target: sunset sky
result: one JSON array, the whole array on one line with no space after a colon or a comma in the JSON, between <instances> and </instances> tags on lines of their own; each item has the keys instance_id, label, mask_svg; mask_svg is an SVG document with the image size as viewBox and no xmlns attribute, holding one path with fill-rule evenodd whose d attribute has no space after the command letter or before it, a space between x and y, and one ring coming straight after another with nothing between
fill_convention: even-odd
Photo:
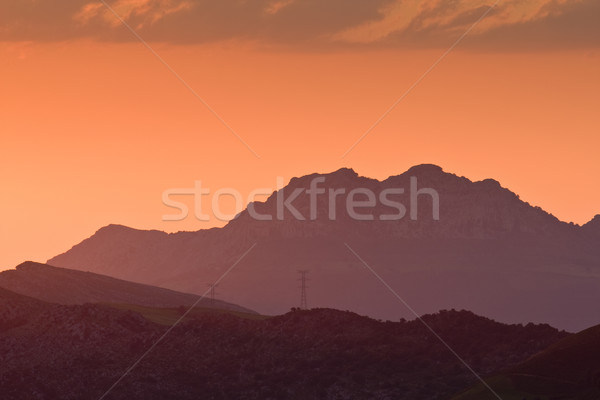
<instances>
[{"instance_id":1,"label":"sunset sky","mask_svg":"<svg viewBox=\"0 0 600 400\"><path fill-rule=\"evenodd\" d=\"M494 178L532 204L544 208L562 220L582 224L600 212L600 23L600 3L596 0L500 1L348 154L344 154L488 9L495 1L329 0L110 0L106 4L136 32L137 38L102 1L3 0L0 4L0 170L2 185L2 209L0 271L26 260L43 261L65 251L106 224L116 223L142 229L191 230L224 225L221 221L199 222L191 216L183 222L162 222L161 215L172 213L161 201L163 190L193 186L196 179L212 190L230 186L245 195L255 188L275 189L278 175L285 179L349 166L362 175L380 179L403 172L414 164L435 163L447 171L476 180Z\"/></svg>"}]
</instances>

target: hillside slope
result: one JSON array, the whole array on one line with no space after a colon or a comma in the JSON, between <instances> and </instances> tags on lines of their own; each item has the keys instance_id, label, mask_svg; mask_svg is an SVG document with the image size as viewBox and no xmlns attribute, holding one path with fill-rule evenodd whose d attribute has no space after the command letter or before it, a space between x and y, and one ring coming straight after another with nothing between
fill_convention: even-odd
<instances>
[{"instance_id":1,"label":"hillside slope","mask_svg":"<svg viewBox=\"0 0 600 400\"><path fill-rule=\"evenodd\" d=\"M198 300L198 295L178 292L171 290L122 280L89 272L66 269L33 262L24 262L14 269L0 272L0 287L17 293L48 302L63 304L112 303L132 304L153 307L169 307L190 306ZM204 299L200 301L199 306L219 308L244 312L253 312L243 307L217 300Z\"/></svg>"},{"instance_id":2,"label":"hillside slope","mask_svg":"<svg viewBox=\"0 0 600 400\"><path fill-rule=\"evenodd\" d=\"M446 398L461 388L474 383L477 379L418 321L380 322L348 312L323 309L293 312L273 318L254 320L221 313L201 313L187 319L173 330L111 393L107 399L252 399L420 399ZM121 375L167 329L136 314L93 304L67 306L43 303L41 309L22 314L22 324L0 332L0 392L5 400L32 398L57 399L98 399ZM505 325L465 312L448 311L424 317L429 323L473 368L483 374L515 364L568 334L544 325L529 326ZM4 305L0 296L0 311Z\"/></svg>"},{"instance_id":3,"label":"hillside slope","mask_svg":"<svg viewBox=\"0 0 600 400\"><path fill-rule=\"evenodd\" d=\"M529 359L518 365L491 377L487 381L503 399L548 400L552 399L577 400L594 400L600 398L600 331L600 324L563 339ZM454 398L457 400L479 400L494 399L482 385L477 385Z\"/></svg>"}]
</instances>

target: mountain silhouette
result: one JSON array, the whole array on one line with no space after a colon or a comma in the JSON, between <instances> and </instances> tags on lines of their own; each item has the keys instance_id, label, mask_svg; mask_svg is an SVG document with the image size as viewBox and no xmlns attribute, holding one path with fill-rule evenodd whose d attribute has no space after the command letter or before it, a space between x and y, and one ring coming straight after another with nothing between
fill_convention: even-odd
<instances>
[{"instance_id":1,"label":"mountain silhouette","mask_svg":"<svg viewBox=\"0 0 600 400\"><path fill-rule=\"evenodd\" d=\"M114 303L147 306L152 307L169 307L190 306L198 301L198 295L177 292L172 290L126 281L93 273L55 267L35 262L24 262L14 269L0 272L0 287L22 295L48 302L62 304L107 303ZM250 313L254 312L241 306L224 302L217 299L213 300L207 298L199 301L197 306L215 308Z\"/></svg>"},{"instance_id":2,"label":"mountain silhouette","mask_svg":"<svg viewBox=\"0 0 600 400\"><path fill-rule=\"evenodd\" d=\"M582 230L592 237L595 237L596 240L600 240L600 215L596 215L592 220L582 226Z\"/></svg>"},{"instance_id":3,"label":"mountain silhouette","mask_svg":"<svg viewBox=\"0 0 600 400\"><path fill-rule=\"evenodd\" d=\"M398 300L388 293L368 269L349 249L353 250L419 313L430 313L447 308L466 309L508 323L540 322L575 331L597 324L600 319L600 274L599 217L583 226L563 222L540 208L532 206L494 180L473 181L444 171L438 166L426 164L413 167L401 174L380 181L360 176L352 170L344 168L329 174L314 174L292 179L287 186L274 193L264 202L255 202L222 228L168 234L160 231L145 231L109 224L65 253L48 260L49 264L72 269L87 270L132 281L193 293L203 293L206 282L214 281L255 243L254 248L224 280L219 289L225 299L267 314L280 314L299 304L297 269L309 269L308 306L353 310L360 314L393 320L414 316ZM373 216L369 219L355 219L346 206L349 193L354 190L372 192L377 201L384 191L399 188L405 192L391 196L405 208L403 217L386 221L385 216L401 215L401 209L378 201L372 206L355 209L355 214ZM413 208L411 184L418 190L433 188L439 196L439 219L435 211L436 198L420 191ZM280 199L292 195L296 189L302 192L291 204L297 213L281 207ZM325 193L317 195L313 201L307 191L316 178ZM330 198L331 191L344 189L346 195ZM258 220L256 214L271 220Z\"/></svg>"}]
</instances>

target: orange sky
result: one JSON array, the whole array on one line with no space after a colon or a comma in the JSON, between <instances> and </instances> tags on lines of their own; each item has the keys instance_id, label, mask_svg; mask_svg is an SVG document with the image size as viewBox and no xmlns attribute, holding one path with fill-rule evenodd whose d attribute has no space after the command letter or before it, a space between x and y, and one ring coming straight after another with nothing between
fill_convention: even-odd
<instances>
[{"instance_id":1,"label":"orange sky","mask_svg":"<svg viewBox=\"0 0 600 400\"><path fill-rule=\"evenodd\" d=\"M162 222L161 215L171 213L160 201L164 189L193 186L195 179L214 190L231 186L245 195L255 188L275 188L277 175L286 179L314 172L328 172L347 165L362 175L381 179L402 172L416 163L435 163L450 171L476 180L493 177L526 200L569 222L584 223L600 212L600 166L597 155L600 144L598 111L600 87L600 52L593 45L526 50L520 48L489 51L458 46L343 160L342 155L397 98L446 50L443 46L381 46L325 48L312 51L306 47L267 47L235 39L202 43L151 42L153 47L260 156L259 160L239 141L142 45L135 41L105 41L82 37L44 41L38 38L4 40L0 45L0 175L3 182L0 269L8 269L27 259L42 261L62 252L108 223L171 231L192 230L223 224L218 221L202 223L191 218L181 222Z\"/></svg>"}]
</instances>

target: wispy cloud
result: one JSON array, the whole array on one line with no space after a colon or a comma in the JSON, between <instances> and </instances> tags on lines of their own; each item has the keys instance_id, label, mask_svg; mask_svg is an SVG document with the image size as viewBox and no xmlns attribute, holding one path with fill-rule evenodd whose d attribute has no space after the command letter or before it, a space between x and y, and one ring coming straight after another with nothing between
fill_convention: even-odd
<instances>
[{"instance_id":1,"label":"wispy cloud","mask_svg":"<svg viewBox=\"0 0 600 400\"><path fill-rule=\"evenodd\" d=\"M321 49L333 47L445 47L492 3L478 0L218 0L113 0L107 3L147 40L174 43L203 43L230 40L251 41L265 45ZM472 49L500 50L586 48L600 46L600 24L596 23L600 11L600 3L596 0L508 0L502 2L478 29L472 33L463 46ZM134 39L100 2L92 0L74 0L62 2L51 2L44 0L5 0L0 3L0 41L56 41L83 38L90 38L103 41L128 41Z\"/></svg>"}]
</instances>

